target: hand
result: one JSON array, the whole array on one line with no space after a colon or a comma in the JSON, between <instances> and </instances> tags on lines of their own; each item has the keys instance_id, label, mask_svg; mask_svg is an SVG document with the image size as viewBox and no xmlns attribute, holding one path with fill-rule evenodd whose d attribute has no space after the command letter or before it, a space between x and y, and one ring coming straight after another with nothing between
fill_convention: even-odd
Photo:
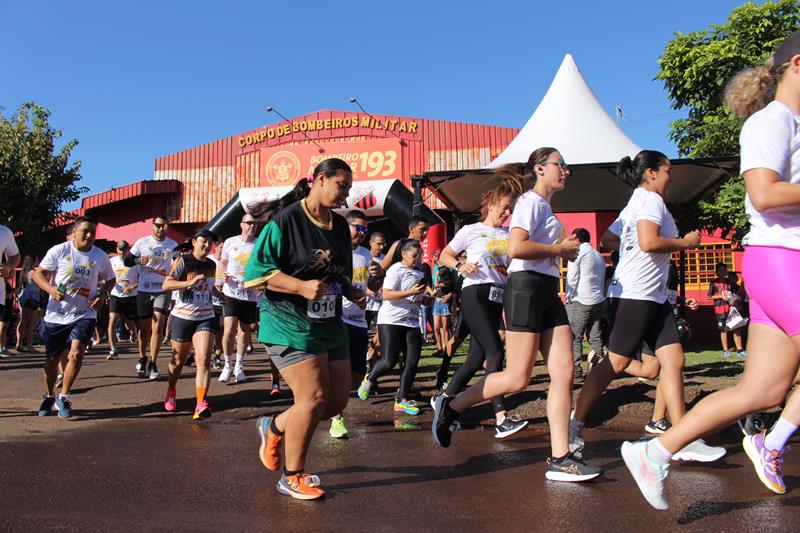
<instances>
[{"instance_id":1,"label":"hand","mask_svg":"<svg viewBox=\"0 0 800 533\"><path fill-rule=\"evenodd\" d=\"M382 277L386 274L379 264L374 262L370 262L368 269L369 275L375 277Z\"/></svg>"},{"instance_id":2,"label":"hand","mask_svg":"<svg viewBox=\"0 0 800 533\"><path fill-rule=\"evenodd\" d=\"M121 288L121 292L124 294L128 294L130 291L129 287L127 286L122 286Z\"/></svg>"},{"instance_id":3,"label":"hand","mask_svg":"<svg viewBox=\"0 0 800 533\"><path fill-rule=\"evenodd\" d=\"M472 263L466 263L462 264L458 271L461 274L465 276L470 276L478 271L478 262L474 262Z\"/></svg>"},{"instance_id":4,"label":"hand","mask_svg":"<svg viewBox=\"0 0 800 533\"><path fill-rule=\"evenodd\" d=\"M317 300L328 291L328 285L318 280L309 280L304 282L302 287L299 294L308 300Z\"/></svg>"},{"instance_id":5,"label":"hand","mask_svg":"<svg viewBox=\"0 0 800 533\"><path fill-rule=\"evenodd\" d=\"M685 303L686 307L693 311L697 310L699 308L699 304L697 300L694 298L686 298Z\"/></svg>"},{"instance_id":6,"label":"hand","mask_svg":"<svg viewBox=\"0 0 800 533\"><path fill-rule=\"evenodd\" d=\"M573 261L577 256L580 244L580 243L576 235L570 235L559 244L559 256L569 261Z\"/></svg>"},{"instance_id":7,"label":"hand","mask_svg":"<svg viewBox=\"0 0 800 533\"><path fill-rule=\"evenodd\" d=\"M96 297L90 302L90 308L93 310L97 310L101 308L105 302L106 298L105 294L101 294Z\"/></svg>"},{"instance_id":8,"label":"hand","mask_svg":"<svg viewBox=\"0 0 800 533\"><path fill-rule=\"evenodd\" d=\"M416 285L410 289L411 293L411 295L417 295L422 293L426 291L427 287L424 283L425 282L420 282L420 283Z\"/></svg>"},{"instance_id":9,"label":"hand","mask_svg":"<svg viewBox=\"0 0 800 533\"><path fill-rule=\"evenodd\" d=\"M195 287L200 285L206 279L206 275L204 274L199 274L194 277L190 286L191 287Z\"/></svg>"},{"instance_id":10,"label":"hand","mask_svg":"<svg viewBox=\"0 0 800 533\"><path fill-rule=\"evenodd\" d=\"M61 301L64 299L65 293L61 293L56 286L51 285L47 292L49 293L52 298L56 301Z\"/></svg>"},{"instance_id":11,"label":"hand","mask_svg":"<svg viewBox=\"0 0 800 533\"><path fill-rule=\"evenodd\" d=\"M688 233L682 239L687 242L688 249L696 249L699 245L701 241L701 236L699 230L695 230Z\"/></svg>"},{"instance_id":12,"label":"hand","mask_svg":"<svg viewBox=\"0 0 800 533\"><path fill-rule=\"evenodd\" d=\"M147 264L149 260L149 256L144 256L144 255L139 257L139 261L140 265L145 265Z\"/></svg>"},{"instance_id":13,"label":"hand","mask_svg":"<svg viewBox=\"0 0 800 533\"><path fill-rule=\"evenodd\" d=\"M368 288L367 290L367 294L369 297L374 299L377 295L377 292L373 291Z\"/></svg>"},{"instance_id":14,"label":"hand","mask_svg":"<svg viewBox=\"0 0 800 533\"><path fill-rule=\"evenodd\" d=\"M0 265L0 276L4 278L7 278L12 274L12 270L9 266L5 265Z\"/></svg>"}]
</instances>

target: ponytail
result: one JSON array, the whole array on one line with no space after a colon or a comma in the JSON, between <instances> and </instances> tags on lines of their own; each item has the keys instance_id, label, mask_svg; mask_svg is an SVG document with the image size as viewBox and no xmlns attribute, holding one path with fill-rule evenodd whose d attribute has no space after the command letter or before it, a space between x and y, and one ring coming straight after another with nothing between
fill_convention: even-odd
<instances>
[{"instance_id":1,"label":"ponytail","mask_svg":"<svg viewBox=\"0 0 800 533\"><path fill-rule=\"evenodd\" d=\"M618 178L632 188L637 188L643 180L646 169L657 170L660 166L668 161L666 155L658 151L652 150L641 150L633 160L628 156L623 157L617 165L616 173Z\"/></svg>"},{"instance_id":2,"label":"ponytail","mask_svg":"<svg viewBox=\"0 0 800 533\"><path fill-rule=\"evenodd\" d=\"M725 91L725 104L738 118L745 119L765 107L774 99L778 83L788 67L789 63L785 63L774 67L771 58L762 65L740 71L727 85Z\"/></svg>"},{"instance_id":3,"label":"ponytail","mask_svg":"<svg viewBox=\"0 0 800 533\"><path fill-rule=\"evenodd\" d=\"M536 181L533 177L525 164L507 164L495 170L495 175L501 179L500 183L492 189L483 193L482 197L481 206L480 219L484 220L488 215L489 208L497 203L503 198L507 196L511 198L511 204L513 205L519 196L523 194L526 181Z\"/></svg>"}]
</instances>

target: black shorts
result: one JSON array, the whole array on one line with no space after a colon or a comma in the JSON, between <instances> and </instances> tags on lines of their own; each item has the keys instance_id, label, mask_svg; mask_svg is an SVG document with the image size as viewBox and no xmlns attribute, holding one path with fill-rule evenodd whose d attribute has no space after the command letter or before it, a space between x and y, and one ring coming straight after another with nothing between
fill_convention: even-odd
<instances>
[{"instance_id":1,"label":"black shorts","mask_svg":"<svg viewBox=\"0 0 800 533\"><path fill-rule=\"evenodd\" d=\"M369 345L368 329L345 324L347 328L350 342L349 350L351 365L351 372L361 375L365 375L367 370L366 357Z\"/></svg>"},{"instance_id":2,"label":"black shorts","mask_svg":"<svg viewBox=\"0 0 800 533\"><path fill-rule=\"evenodd\" d=\"M216 335L219 329L219 324L218 319L214 317L202 320L188 320L172 315L170 322L170 339L174 342L182 343L191 342L194 333L206 331Z\"/></svg>"},{"instance_id":3,"label":"black shorts","mask_svg":"<svg viewBox=\"0 0 800 533\"><path fill-rule=\"evenodd\" d=\"M155 311L157 311L164 315L168 315L171 307L171 294L166 292L149 292L139 291L136 296L137 312L139 319L148 319L152 317Z\"/></svg>"},{"instance_id":4,"label":"black shorts","mask_svg":"<svg viewBox=\"0 0 800 533\"><path fill-rule=\"evenodd\" d=\"M634 359L641 350L648 356L663 347L680 343L677 326L671 305L667 302L660 304L650 301L619 298L610 298L608 308L612 326L608 346L609 352Z\"/></svg>"},{"instance_id":5,"label":"black shorts","mask_svg":"<svg viewBox=\"0 0 800 533\"><path fill-rule=\"evenodd\" d=\"M521 271L511 273L504 291L503 303L506 317L506 329L509 331L535 333L541 333L559 326L569 326L569 321L565 308L558 294L559 288L559 278L531 271Z\"/></svg>"},{"instance_id":6,"label":"black shorts","mask_svg":"<svg viewBox=\"0 0 800 533\"><path fill-rule=\"evenodd\" d=\"M94 331L96 323L95 319L84 318L69 324L65 324L48 323L42 320L39 332L41 337L44 341L46 358L50 359L57 358L65 351L69 350L73 340L78 340L85 346L87 346Z\"/></svg>"},{"instance_id":7,"label":"black shorts","mask_svg":"<svg viewBox=\"0 0 800 533\"><path fill-rule=\"evenodd\" d=\"M138 314L137 297L135 296L122 297L111 295L109 303L109 313L122 314L126 320L138 320Z\"/></svg>"},{"instance_id":8,"label":"black shorts","mask_svg":"<svg viewBox=\"0 0 800 533\"><path fill-rule=\"evenodd\" d=\"M726 314L715 314L715 318L718 330L722 332L726 331L727 329L726 323L728 315Z\"/></svg>"},{"instance_id":9,"label":"black shorts","mask_svg":"<svg viewBox=\"0 0 800 533\"><path fill-rule=\"evenodd\" d=\"M223 306L223 317L234 317L244 324L253 324L257 322L258 318L257 305L255 301L247 301L238 299L228 296L226 301Z\"/></svg>"},{"instance_id":10,"label":"black shorts","mask_svg":"<svg viewBox=\"0 0 800 533\"><path fill-rule=\"evenodd\" d=\"M14 308L13 304L9 305L0 305L0 321L5 322L13 322Z\"/></svg>"}]
</instances>

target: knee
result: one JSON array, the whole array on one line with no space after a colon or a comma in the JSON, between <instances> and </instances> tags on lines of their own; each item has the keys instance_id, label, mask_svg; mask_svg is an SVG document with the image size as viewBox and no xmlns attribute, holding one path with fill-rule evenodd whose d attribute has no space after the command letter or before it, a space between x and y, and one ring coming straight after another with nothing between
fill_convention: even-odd
<instances>
[{"instance_id":1,"label":"knee","mask_svg":"<svg viewBox=\"0 0 800 533\"><path fill-rule=\"evenodd\" d=\"M506 383L506 387L509 392L519 392L524 390L528 385L531 377L524 374L515 374L510 376L504 376Z\"/></svg>"},{"instance_id":2,"label":"knee","mask_svg":"<svg viewBox=\"0 0 800 533\"><path fill-rule=\"evenodd\" d=\"M80 362L82 355L80 350L72 349L69 350L67 357L68 361L73 362Z\"/></svg>"},{"instance_id":3,"label":"knee","mask_svg":"<svg viewBox=\"0 0 800 533\"><path fill-rule=\"evenodd\" d=\"M612 356L607 358L610 367L613 373L618 376L621 375L630 363L631 359L626 358L619 356Z\"/></svg>"}]
</instances>

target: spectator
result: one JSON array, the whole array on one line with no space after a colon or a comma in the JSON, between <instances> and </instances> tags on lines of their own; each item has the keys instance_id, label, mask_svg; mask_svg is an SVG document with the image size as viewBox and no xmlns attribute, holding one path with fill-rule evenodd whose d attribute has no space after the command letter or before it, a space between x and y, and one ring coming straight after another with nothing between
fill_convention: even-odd
<instances>
[{"instance_id":1,"label":"spectator","mask_svg":"<svg viewBox=\"0 0 800 533\"><path fill-rule=\"evenodd\" d=\"M724 263L720 262L715 266L716 277L711 283L707 294L707 298L713 300L715 317L720 335L723 352L722 358L727 358L731 356L728 332L726 323L730 309L730 300L732 296L732 288L729 281L727 267ZM744 357L746 354L743 349L741 329L737 329L732 332L736 349L740 357Z\"/></svg>"}]
</instances>

